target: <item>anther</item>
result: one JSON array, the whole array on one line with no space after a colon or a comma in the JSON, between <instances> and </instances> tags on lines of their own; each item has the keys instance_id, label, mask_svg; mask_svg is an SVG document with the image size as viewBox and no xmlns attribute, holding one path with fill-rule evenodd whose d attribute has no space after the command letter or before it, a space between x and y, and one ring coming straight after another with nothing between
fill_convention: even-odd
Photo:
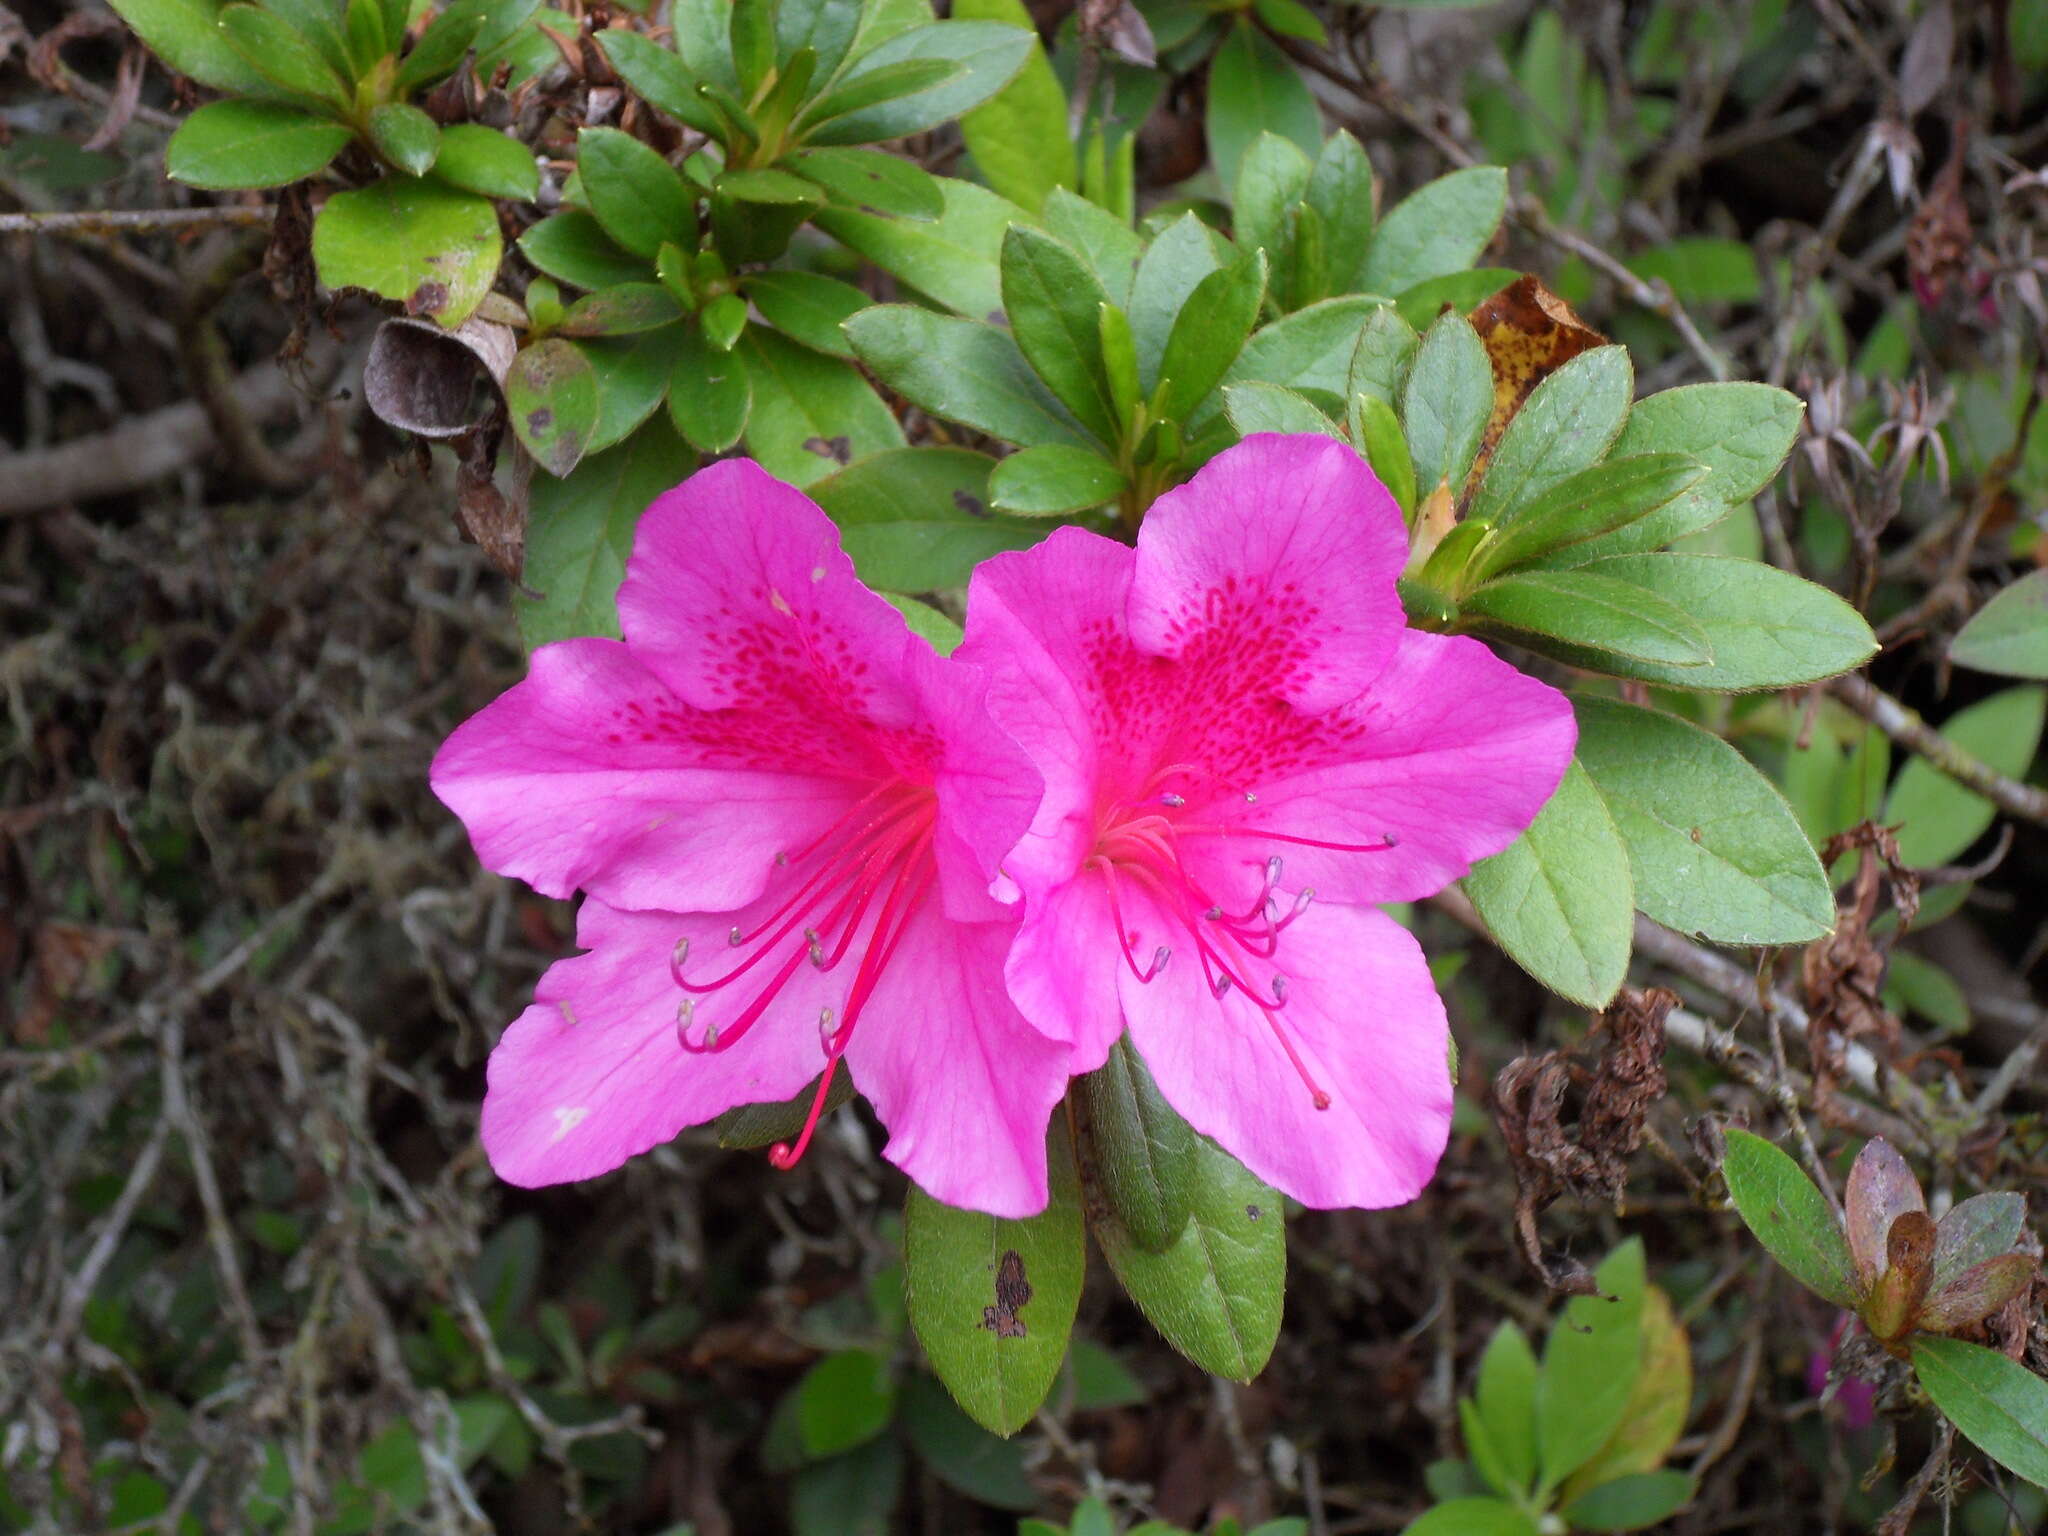
<instances>
[{"instance_id":1,"label":"anther","mask_svg":"<svg viewBox=\"0 0 2048 1536\"><path fill-rule=\"evenodd\" d=\"M1382 836L1385 847L1391 849L1400 846L1400 841L1397 835L1392 832L1384 832Z\"/></svg>"},{"instance_id":2,"label":"anther","mask_svg":"<svg viewBox=\"0 0 2048 1536\"><path fill-rule=\"evenodd\" d=\"M729 930L728 939L729 946L737 947L743 944L745 940L743 929L736 924Z\"/></svg>"},{"instance_id":3,"label":"anther","mask_svg":"<svg viewBox=\"0 0 2048 1536\"><path fill-rule=\"evenodd\" d=\"M1231 981L1227 973L1216 977L1211 984L1212 996L1218 999L1223 998L1230 989Z\"/></svg>"},{"instance_id":4,"label":"anther","mask_svg":"<svg viewBox=\"0 0 2048 1536\"><path fill-rule=\"evenodd\" d=\"M780 868L787 867L790 861L788 853L784 851L778 851L774 860L776 867Z\"/></svg>"},{"instance_id":5,"label":"anther","mask_svg":"<svg viewBox=\"0 0 2048 1536\"><path fill-rule=\"evenodd\" d=\"M1161 796L1159 803L1163 806L1170 808L1183 808L1187 803L1185 797L1174 793L1166 793Z\"/></svg>"},{"instance_id":6,"label":"anther","mask_svg":"<svg viewBox=\"0 0 2048 1536\"><path fill-rule=\"evenodd\" d=\"M1161 945L1156 948L1153 959L1144 979L1148 981L1161 973L1166 966L1171 957L1172 952L1169 946Z\"/></svg>"},{"instance_id":7,"label":"anther","mask_svg":"<svg viewBox=\"0 0 2048 1536\"><path fill-rule=\"evenodd\" d=\"M820 1009L818 1025L821 1046L828 1057L836 1057L840 1052L835 1048L833 1039L836 1016L833 1009L828 1006Z\"/></svg>"},{"instance_id":8,"label":"anther","mask_svg":"<svg viewBox=\"0 0 2048 1536\"><path fill-rule=\"evenodd\" d=\"M1286 1003L1288 995L1288 986L1286 976L1276 974L1272 979L1271 986L1276 1002L1282 1005Z\"/></svg>"},{"instance_id":9,"label":"anther","mask_svg":"<svg viewBox=\"0 0 2048 1536\"><path fill-rule=\"evenodd\" d=\"M678 940L671 954L670 961L672 978L678 986L683 985L683 968L686 963L690 948L690 942L687 936Z\"/></svg>"},{"instance_id":10,"label":"anther","mask_svg":"<svg viewBox=\"0 0 2048 1536\"><path fill-rule=\"evenodd\" d=\"M719 1029L715 1023L706 1025L698 1038L693 1038L691 1033L694 1027L694 999L684 998L677 1008L677 1038L680 1048L689 1054L707 1054L716 1051L719 1038Z\"/></svg>"},{"instance_id":11,"label":"anther","mask_svg":"<svg viewBox=\"0 0 2048 1536\"><path fill-rule=\"evenodd\" d=\"M1244 799L1247 804L1256 804L1259 799L1255 791L1248 790L1244 792Z\"/></svg>"}]
</instances>

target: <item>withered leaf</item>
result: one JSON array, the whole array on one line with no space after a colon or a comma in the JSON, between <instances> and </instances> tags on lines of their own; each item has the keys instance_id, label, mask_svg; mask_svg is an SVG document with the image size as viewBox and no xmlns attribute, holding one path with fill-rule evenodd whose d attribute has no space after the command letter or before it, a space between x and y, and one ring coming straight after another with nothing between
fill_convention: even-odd
<instances>
[{"instance_id":1,"label":"withered leaf","mask_svg":"<svg viewBox=\"0 0 2048 1536\"><path fill-rule=\"evenodd\" d=\"M1608 338L1585 324L1568 303L1532 275L1526 275L1478 305L1468 316L1485 347L1494 376L1494 404L1472 472L1474 482L1482 473L1509 421L1538 384L1579 354L1604 344Z\"/></svg>"}]
</instances>

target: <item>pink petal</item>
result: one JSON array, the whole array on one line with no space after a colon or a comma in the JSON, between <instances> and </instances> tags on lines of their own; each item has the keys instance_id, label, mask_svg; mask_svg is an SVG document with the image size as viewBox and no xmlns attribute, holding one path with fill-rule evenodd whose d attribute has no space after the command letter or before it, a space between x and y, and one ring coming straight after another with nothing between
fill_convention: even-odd
<instances>
[{"instance_id":1,"label":"pink petal","mask_svg":"<svg viewBox=\"0 0 2048 1536\"><path fill-rule=\"evenodd\" d=\"M1355 451L1331 438L1261 434L1221 453L1187 483L1154 503L1139 534L1129 614L1131 636L1141 651L1232 672L1238 692L1253 702L1276 696L1309 713L1327 710L1356 696L1386 663L1405 618L1394 586L1406 558L1406 536L1397 504Z\"/></svg>"},{"instance_id":2,"label":"pink petal","mask_svg":"<svg viewBox=\"0 0 2048 1536\"><path fill-rule=\"evenodd\" d=\"M1014 1219L1038 1213L1047 1202L1046 1132L1053 1109L1067 1090L1067 1050L1026 1023L1003 989L1003 964L1013 930L1010 925L952 923L930 903L911 922L846 1050L858 1086L890 1133L883 1153L928 1194L944 1203Z\"/></svg>"},{"instance_id":3,"label":"pink petal","mask_svg":"<svg viewBox=\"0 0 2048 1536\"><path fill-rule=\"evenodd\" d=\"M437 753L430 774L433 790L466 825L483 864L559 898L583 887L615 905L638 909L729 910L758 897L777 852L802 846L821 833L864 788L844 779L732 766L723 747L731 723L683 704L618 641L575 639L540 648L531 659L529 675L456 730Z\"/></svg>"},{"instance_id":4,"label":"pink petal","mask_svg":"<svg viewBox=\"0 0 2048 1536\"><path fill-rule=\"evenodd\" d=\"M1873 1286L1888 1266L1888 1239L1895 1220L1909 1211L1925 1213L1924 1197L1917 1179L1903 1158L1880 1137L1867 1142L1852 1165L1844 1195L1847 1237L1856 1268L1866 1287Z\"/></svg>"},{"instance_id":5,"label":"pink petal","mask_svg":"<svg viewBox=\"0 0 2048 1536\"><path fill-rule=\"evenodd\" d=\"M1125 1028L1116 975L1125 966L1104 882L1090 871L1026 905L1024 919L1011 947L1006 968L1009 993L1022 1013L1040 1031L1072 1046L1071 1072L1078 1075L1100 1067ZM1141 966L1150 963L1151 949L1138 959Z\"/></svg>"},{"instance_id":6,"label":"pink petal","mask_svg":"<svg viewBox=\"0 0 2048 1536\"><path fill-rule=\"evenodd\" d=\"M1310 1207L1386 1208L1412 1199L1430 1179L1446 1145L1452 1107L1446 1016L1419 947L1404 929L1377 911L1313 905L1287 932L1288 999L1275 1018L1309 1075L1329 1095L1330 1107L1319 1111L1266 1014L1234 989L1219 1000L1210 995L1195 954L1178 948L1164 972L1146 984L1121 971L1118 986L1133 1040L1168 1101L1198 1130L1209 1135L1262 1179ZM1155 913L1141 927L1148 945L1169 926Z\"/></svg>"},{"instance_id":7,"label":"pink petal","mask_svg":"<svg viewBox=\"0 0 2048 1536\"><path fill-rule=\"evenodd\" d=\"M1576 747L1576 724L1566 696L1508 665L1475 639L1404 631L1394 659L1359 700L1321 717L1296 717L1273 728L1264 776L1245 775L1244 793L1191 802L1189 817L1230 828L1226 837L1184 840L1190 867L1218 891L1244 887L1252 861L1270 854L1283 857L1288 888L1316 890L1319 898L1363 904L1421 899L1465 874L1473 863L1513 843L1555 791ZM1318 842L1371 848L1392 840L1395 846L1376 853L1311 847Z\"/></svg>"},{"instance_id":8,"label":"pink petal","mask_svg":"<svg viewBox=\"0 0 2048 1536\"><path fill-rule=\"evenodd\" d=\"M824 1066L816 1025L819 1008L838 1002L843 982L801 965L760 1023L723 1054L688 1054L677 1041L677 1007L682 995L671 977L670 960L679 937L714 963L734 918L621 912L587 899L579 913L578 940L589 952L551 965L537 988L538 1001L511 1024L491 1055L481 1134L493 1167L507 1182L530 1187L588 1178L605 1172L738 1104L779 1101L796 1095ZM773 968L764 966L754 983L696 1000L699 1022L731 1021L756 994Z\"/></svg>"},{"instance_id":9,"label":"pink petal","mask_svg":"<svg viewBox=\"0 0 2048 1536\"><path fill-rule=\"evenodd\" d=\"M911 637L900 612L859 583L828 517L800 491L772 478L749 460L716 463L657 499L642 517L618 600L622 629L633 652L685 701L703 709L738 709L749 761L832 763L862 775L916 747L898 734L915 721L914 692L902 672Z\"/></svg>"}]
</instances>

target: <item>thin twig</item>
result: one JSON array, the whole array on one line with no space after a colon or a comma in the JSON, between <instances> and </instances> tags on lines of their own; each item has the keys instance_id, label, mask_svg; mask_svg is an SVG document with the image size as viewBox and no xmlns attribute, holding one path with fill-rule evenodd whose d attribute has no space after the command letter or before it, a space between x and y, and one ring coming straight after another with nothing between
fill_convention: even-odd
<instances>
[{"instance_id":1,"label":"thin twig","mask_svg":"<svg viewBox=\"0 0 2048 1536\"><path fill-rule=\"evenodd\" d=\"M2042 825L2048 825L2048 794L2008 777L1931 729L1917 712L1877 688L1859 674L1831 680L1828 691L1898 744L1916 753L1943 774L1988 799L2008 814Z\"/></svg>"},{"instance_id":2,"label":"thin twig","mask_svg":"<svg viewBox=\"0 0 2048 1536\"><path fill-rule=\"evenodd\" d=\"M268 204L218 205L190 209L128 210L38 211L0 213L0 234L49 234L94 240L125 234L130 235L225 227L266 227L274 221L278 207Z\"/></svg>"}]
</instances>

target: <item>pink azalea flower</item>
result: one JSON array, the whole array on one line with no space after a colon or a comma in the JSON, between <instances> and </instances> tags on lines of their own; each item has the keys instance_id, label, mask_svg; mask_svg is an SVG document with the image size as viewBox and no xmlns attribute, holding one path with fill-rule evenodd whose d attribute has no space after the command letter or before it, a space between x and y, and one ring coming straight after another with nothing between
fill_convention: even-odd
<instances>
[{"instance_id":1,"label":"pink azalea flower","mask_svg":"<svg viewBox=\"0 0 2048 1536\"><path fill-rule=\"evenodd\" d=\"M884 1153L937 1199L1011 1217L1036 1212L1046 1201L1045 1127L1067 1081L1065 1049L1027 1024L1005 995L1002 965L1016 922L988 893L998 859L1027 826L1040 789L1036 773L989 717L975 669L937 656L892 606L860 585L823 511L749 462L715 464L657 500L642 518L618 603L625 642L576 638L536 650L528 677L456 730L433 763L434 790L463 820L484 863L556 897L584 889L576 956L554 964L491 1055L482 1136L495 1169L514 1184L539 1185L594 1176L737 1104L786 1100L824 1073L801 1137L771 1154L785 1168L803 1153L841 1055L890 1134Z\"/></svg>"},{"instance_id":2,"label":"pink azalea flower","mask_svg":"<svg viewBox=\"0 0 2048 1536\"><path fill-rule=\"evenodd\" d=\"M1407 547L1394 501L1349 447L1317 437L1253 436L1151 508L1134 549L1073 527L981 566L971 585L966 656L991 672L990 707L1043 773L1048 787L1029 834L1003 863L1027 905L1008 969L1012 994L1031 1021L1072 1047L1075 1073L1097 1068L1125 1029L1177 1111L1267 1181L1310 1206L1381 1207L1412 1199L1432 1173L1447 1138L1452 1099L1444 1012L1415 939L1373 905L1425 897L1514 840L1556 789L1576 742L1565 697L1498 660L1480 642L1407 630L1395 585Z\"/></svg>"}]
</instances>

